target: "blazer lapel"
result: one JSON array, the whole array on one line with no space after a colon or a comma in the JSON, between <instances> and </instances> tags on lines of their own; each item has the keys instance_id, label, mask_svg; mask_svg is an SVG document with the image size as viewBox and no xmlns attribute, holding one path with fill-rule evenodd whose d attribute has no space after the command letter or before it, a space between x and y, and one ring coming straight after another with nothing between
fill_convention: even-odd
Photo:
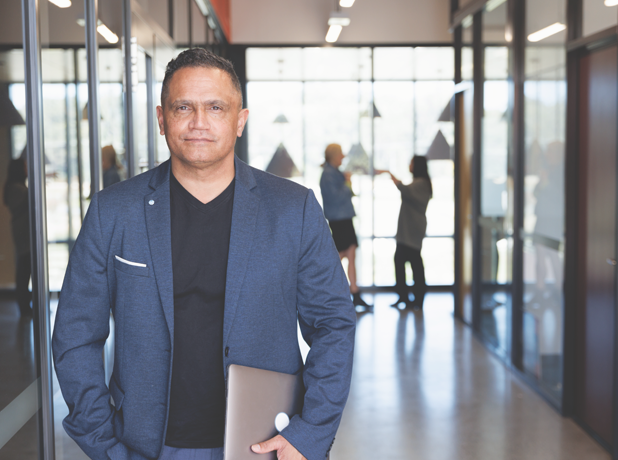
<instances>
[{"instance_id":1,"label":"blazer lapel","mask_svg":"<svg viewBox=\"0 0 618 460\"><path fill-rule=\"evenodd\" d=\"M144 197L144 203L148 236L154 273L160 297L170 334L171 345L174 343L174 310L173 287L171 242L170 187L169 177L170 165L169 160L160 166L148 185L155 190Z\"/></svg>"},{"instance_id":2,"label":"blazer lapel","mask_svg":"<svg viewBox=\"0 0 618 460\"><path fill-rule=\"evenodd\" d=\"M225 309L223 335L223 342L225 348L238 308L238 299L246 273L252 247L259 208L260 200L257 194L255 179L251 169L236 157L235 161L236 171L236 177L232 221L228 257L228 262L226 280Z\"/></svg>"}]
</instances>

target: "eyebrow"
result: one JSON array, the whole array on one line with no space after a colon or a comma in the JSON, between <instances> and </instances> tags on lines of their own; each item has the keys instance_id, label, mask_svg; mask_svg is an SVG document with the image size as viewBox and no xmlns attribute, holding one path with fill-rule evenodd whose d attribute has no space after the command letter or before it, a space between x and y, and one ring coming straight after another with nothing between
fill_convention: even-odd
<instances>
[{"instance_id":1,"label":"eyebrow","mask_svg":"<svg viewBox=\"0 0 618 460\"><path fill-rule=\"evenodd\" d=\"M171 102L170 106L187 105L193 105L197 104L200 105L213 106L211 105L229 106L230 104L222 100L214 99L201 102L197 102L192 100L187 100L179 99Z\"/></svg>"}]
</instances>

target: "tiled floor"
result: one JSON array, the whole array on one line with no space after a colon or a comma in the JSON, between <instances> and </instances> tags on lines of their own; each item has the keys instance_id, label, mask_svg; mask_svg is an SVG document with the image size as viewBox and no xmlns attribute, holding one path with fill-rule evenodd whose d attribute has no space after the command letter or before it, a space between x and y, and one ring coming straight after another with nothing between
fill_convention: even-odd
<instances>
[{"instance_id":1,"label":"tiled floor","mask_svg":"<svg viewBox=\"0 0 618 460\"><path fill-rule=\"evenodd\" d=\"M424 311L399 311L388 306L396 299L393 294L376 295L374 313L360 315L357 332L354 375L350 397L331 456L331 460L421 460L609 460L610 456L578 426L572 420L562 418L537 395L509 371L473 337L470 329L453 319L453 297L449 294L432 294L427 296Z\"/></svg>"},{"instance_id":2,"label":"tiled floor","mask_svg":"<svg viewBox=\"0 0 618 460\"><path fill-rule=\"evenodd\" d=\"M376 306L373 313L359 314L354 374L350 397L331 456L332 460L591 460L609 460L610 456L572 421L561 417L538 396L509 371L472 336L470 329L453 319L453 300L451 294L431 294L426 297L425 311L399 311L388 306L396 297L390 294L380 294L375 297ZM30 321L19 321L12 307L0 301L0 402L31 384L33 376ZM36 458L36 422L34 418L0 450L0 460L24 460ZM86 458L66 435L60 423L63 416L61 394L55 393L56 460L81 460Z\"/></svg>"}]
</instances>

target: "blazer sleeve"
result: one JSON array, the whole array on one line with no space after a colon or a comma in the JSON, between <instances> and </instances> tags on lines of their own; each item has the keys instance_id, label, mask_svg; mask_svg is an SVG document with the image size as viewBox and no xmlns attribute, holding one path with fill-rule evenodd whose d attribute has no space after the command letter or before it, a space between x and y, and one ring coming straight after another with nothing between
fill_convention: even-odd
<instances>
[{"instance_id":1,"label":"blazer sleeve","mask_svg":"<svg viewBox=\"0 0 618 460\"><path fill-rule=\"evenodd\" d=\"M52 344L55 368L62 392L70 413L62 422L66 431L90 458L97 460L109 460L106 451L120 442L114 436L112 424L113 410L110 404L110 394L105 382L102 352L106 339L109 335L110 299L107 276L105 240L102 234L98 206L98 195L95 193L72 252L64 280L56 316Z\"/></svg>"},{"instance_id":2,"label":"blazer sleeve","mask_svg":"<svg viewBox=\"0 0 618 460\"><path fill-rule=\"evenodd\" d=\"M309 460L324 459L332 444L348 396L352 369L356 315L350 297L349 286L330 232L319 205L311 191L309 191L305 202L304 217L298 266L297 293L297 305L300 327L304 338L311 347L303 371L303 379L306 390L302 415L293 417L289 426L280 433Z\"/></svg>"}]
</instances>

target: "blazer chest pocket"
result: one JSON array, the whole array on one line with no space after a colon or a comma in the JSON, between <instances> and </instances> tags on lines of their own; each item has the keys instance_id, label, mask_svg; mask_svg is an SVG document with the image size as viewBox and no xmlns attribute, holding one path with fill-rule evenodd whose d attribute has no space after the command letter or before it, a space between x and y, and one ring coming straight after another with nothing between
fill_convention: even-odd
<instances>
[{"instance_id":1,"label":"blazer chest pocket","mask_svg":"<svg viewBox=\"0 0 618 460\"><path fill-rule=\"evenodd\" d=\"M115 269L128 274L133 275L145 277L149 277L149 267L145 264L131 261L124 259L117 255L115 255L114 260L114 265Z\"/></svg>"}]
</instances>

